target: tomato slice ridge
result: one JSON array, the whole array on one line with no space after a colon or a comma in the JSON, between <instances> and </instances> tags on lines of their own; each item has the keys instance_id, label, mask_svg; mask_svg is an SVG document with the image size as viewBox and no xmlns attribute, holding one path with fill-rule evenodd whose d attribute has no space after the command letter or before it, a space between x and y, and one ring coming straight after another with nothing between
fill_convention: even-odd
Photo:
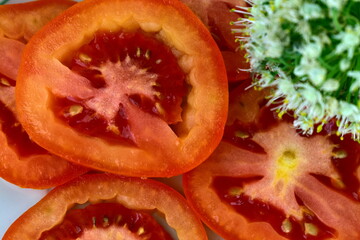
<instances>
[{"instance_id":1,"label":"tomato slice ridge","mask_svg":"<svg viewBox=\"0 0 360 240\"><path fill-rule=\"evenodd\" d=\"M244 184L261 179L262 177L241 178L218 176L213 178L212 186L221 200L226 203L251 222L264 221L270 223L279 234L292 240L316 239L317 240L330 238L336 236L336 231L322 223L313 213L302 204L304 211L302 221L297 221L295 217L289 216L287 217L283 211L263 201L249 197L243 191ZM316 233L316 236L311 235ZM302 201L297 198L298 201Z\"/></svg>"},{"instance_id":2,"label":"tomato slice ridge","mask_svg":"<svg viewBox=\"0 0 360 240\"><path fill-rule=\"evenodd\" d=\"M58 225L47 231L43 232L39 240L58 239L88 239L88 236L92 236L102 240L100 234L104 234L109 237L110 234L113 234L120 239L135 239L158 240L171 240L172 238L152 216L148 211L135 210L129 209L117 203L106 202L104 203L91 204L82 209L72 209L68 211L62 222Z\"/></svg>"},{"instance_id":3,"label":"tomato slice ridge","mask_svg":"<svg viewBox=\"0 0 360 240\"><path fill-rule=\"evenodd\" d=\"M131 106L160 118L171 126L182 121L181 115L183 100L188 87L185 81L186 76L179 66L176 57L170 48L156 38L156 35L139 31L133 32L109 32L101 31L94 34L93 40L79 48L69 59L62 62L74 72L88 79L95 93L93 97L85 99L76 99L71 96L65 98L53 96L53 108L56 116L80 132L88 135L105 137L106 140L112 141L117 139L126 143L134 144L135 140L131 132L131 125L128 118L127 108ZM78 109L72 114L68 114L70 109ZM56 107L57 103L62 107Z\"/></svg>"}]
</instances>

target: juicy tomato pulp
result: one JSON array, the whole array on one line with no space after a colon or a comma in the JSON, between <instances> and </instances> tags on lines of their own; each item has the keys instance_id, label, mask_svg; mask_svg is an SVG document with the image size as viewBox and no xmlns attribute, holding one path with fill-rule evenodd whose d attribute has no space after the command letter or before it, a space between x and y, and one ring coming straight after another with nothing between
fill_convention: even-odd
<instances>
[{"instance_id":1,"label":"juicy tomato pulp","mask_svg":"<svg viewBox=\"0 0 360 240\"><path fill-rule=\"evenodd\" d=\"M171 240L172 238L152 216L148 212L131 210L117 203L99 203L95 204L89 205L82 209L74 209L70 210L61 223L50 230L43 232L39 240L78 239L105 239L104 236L113 239L136 239L159 240Z\"/></svg>"},{"instance_id":2,"label":"juicy tomato pulp","mask_svg":"<svg viewBox=\"0 0 360 240\"><path fill-rule=\"evenodd\" d=\"M177 59L169 47L153 36L144 32L139 31L135 32L119 32L115 33L101 32L96 33L93 40L79 49L69 63L69 68L88 79L92 87L96 89L105 89L114 84L121 84L126 88L117 94L125 94L128 101L143 111L159 117L171 125L181 121L181 107L182 99L186 92L185 75L178 65ZM114 139L120 140L130 143L134 143L126 111L122 102L119 102L117 115L111 120L86 105L86 100L80 100L69 97L55 100L54 108L59 118L80 132L93 136L104 137L109 140ZM112 64L122 69L120 75L112 76L114 79L105 78L101 68L107 64Z\"/></svg>"}]
</instances>

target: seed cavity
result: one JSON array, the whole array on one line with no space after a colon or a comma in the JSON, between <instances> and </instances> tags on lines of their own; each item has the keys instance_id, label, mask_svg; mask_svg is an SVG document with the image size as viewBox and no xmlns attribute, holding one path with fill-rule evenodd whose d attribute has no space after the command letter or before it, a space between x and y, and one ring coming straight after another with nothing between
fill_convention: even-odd
<instances>
[{"instance_id":1,"label":"seed cavity","mask_svg":"<svg viewBox=\"0 0 360 240\"><path fill-rule=\"evenodd\" d=\"M290 233L292 230L292 224L291 222L288 218L286 219L282 222L281 228L284 233Z\"/></svg>"},{"instance_id":2,"label":"seed cavity","mask_svg":"<svg viewBox=\"0 0 360 240\"><path fill-rule=\"evenodd\" d=\"M318 231L319 231L317 227L318 226L313 225L315 224L310 223L306 223L304 224L305 230L305 234L307 235L316 236L318 235Z\"/></svg>"}]
</instances>

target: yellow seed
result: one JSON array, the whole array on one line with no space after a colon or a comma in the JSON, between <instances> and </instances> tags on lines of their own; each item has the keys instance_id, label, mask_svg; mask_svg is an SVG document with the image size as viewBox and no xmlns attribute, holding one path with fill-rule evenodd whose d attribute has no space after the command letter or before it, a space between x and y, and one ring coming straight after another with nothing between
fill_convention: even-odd
<instances>
[{"instance_id":1,"label":"yellow seed","mask_svg":"<svg viewBox=\"0 0 360 240\"><path fill-rule=\"evenodd\" d=\"M92 217L92 223L94 228L96 228L96 217Z\"/></svg>"},{"instance_id":2,"label":"yellow seed","mask_svg":"<svg viewBox=\"0 0 360 240\"><path fill-rule=\"evenodd\" d=\"M160 64L162 61L162 59L158 59L154 62L157 64Z\"/></svg>"},{"instance_id":3,"label":"yellow seed","mask_svg":"<svg viewBox=\"0 0 360 240\"><path fill-rule=\"evenodd\" d=\"M146 50L145 55L145 57L148 61L150 58L150 54L151 54L150 50Z\"/></svg>"},{"instance_id":4,"label":"yellow seed","mask_svg":"<svg viewBox=\"0 0 360 240\"><path fill-rule=\"evenodd\" d=\"M286 219L282 222L281 228L284 233L290 233L292 230L292 224L288 218Z\"/></svg>"},{"instance_id":5,"label":"yellow seed","mask_svg":"<svg viewBox=\"0 0 360 240\"><path fill-rule=\"evenodd\" d=\"M145 233L145 229L142 227L141 227L137 230L137 234L140 235L144 234Z\"/></svg>"},{"instance_id":6,"label":"yellow seed","mask_svg":"<svg viewBox=\"0 0 360 240\"><path fill-rule=\"evenodd\" d=\"M116 125L112 124L111 124L107 126L107 130L112 132L117 135L120 135L120 131L118 127Z\"/></svg>"},{"instance_id":7,"label":"yellow seed","mask_svg":"<svg viewBox=\"0 0 360 240\"><path fill-rule=\"evenodd\" d=\"M314 224L310 223L306 223L304 224L305 228L305 234L308 235L317 236L318 234L318 229Z\"/></svg>"},{"instance_id":8,"label":"yellow seed","mask_svg":"<svg viewBox=\"0 0 360 240\"><path fill-rule=\"evenodd\" d=\"M228 190L228 194L231 196L235 197L240 196L242 195L244 191L243 188L239 187L235 186L237 187L232 187Z\"/></svg>"},{"instance_id":9,"label":"yellow seed","mask_svg":"<svg viewBox=\"0 0 360 240\"><path fill-rule=\"evenodd\" d=\"M69 108L68 112L71 117L78 115L78 114L82 113L83 109L84 108L80 105L73 105Z\"/></svg>"},{"instance_id":10,"label":"yellow seed","mask_svg":"<svg viewBox=\"0 0 360 240\"><path fill-rule=\"evenodd\" d=\"M83 53L81 53L80 55L79 53L79 58L82 62L87 63L91 62L92 58L89 56Z\"/></svg>"},{"instance_id":11,"label":"yellow seed","mask_svg":"<svg viewBox=\"0 0 360 240\"><path fill-rule=\"evenodd\" d=\"M165 114L165 110L164 109L158 101L157 103L156 101L155 106L157 110L160 115L164 115Z\"/></svg>"},{"instance_id":12,"label":"yellow seed","mask_svg":"<svg viewBox=\"0 0 360 240\"><path fill-rule=\"evenodd\" d=\"M6 78L1 78L0 80L1 84L3 84L5 86L11 86L9 82Z\"/></svg>"},{"instance_id":13,"label":"yellow seed","mask_svg":"<svg viewBox=\"0 0 360 240\"><path fill-rule=\"evenodd\" d=\"M235 134L236 137L244 139L249 137L251 136L247 133L242 131L236 131Z\"/></svg>"},{"instance_id":14,"label":"yellow seed","mask_svg":"<svg viewBox=\"0 0 360 240\"><path fill-rule=\"evenodd\" d=\"M103 227L106 227L110 225L109 223L109 219L106 217L104 217L103 220Z\"/></svg>"},{"instance_id":15,"label":"yellow seed","mask_svg":"<svg viewBox=\"0 0 360 240\"><path fill-rule=\"evenodd\" d=\"M136 53L136 56L139 57L141 56L141 50L138 46Z\"/></svg>"},{"instance_id":16,"label":"yellow seed","mask_svg":"<svg viewBox=\"0 0 360 240\"><path fill-rule=\"evenodd\" d=\"M115 224L118 224L122 219L122 215L118 215L115 220Z\"/></svg>"},{"instance_id":17,"label":"yellow seed","mask_svg":"<svg viewBox=\"0 0 360 240\"><path fill-rule=\"evenodd\" d=\"M348 156L346 151L344 150L339 150L334 152L333 151L332 156L333 158L342 159L347 157Z\"/></svg>"},{"instance_id":18,"label":"yellow seed","mask_svg":"<svg viewBox=\"0 0 360 240\"><path fill-rule=\"evenodd\" d=\"M331 183L335 188L340 189L344 189L346 187L344 182L339 178L331 178Z\"/></svg>"}]
</instances>

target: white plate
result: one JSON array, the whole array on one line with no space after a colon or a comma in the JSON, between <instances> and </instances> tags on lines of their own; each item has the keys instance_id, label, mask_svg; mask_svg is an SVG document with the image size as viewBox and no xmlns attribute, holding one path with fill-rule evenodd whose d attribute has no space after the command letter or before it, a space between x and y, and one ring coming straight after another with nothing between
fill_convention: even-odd
<instances>
[{"instance_id":1,"label":"white plate","mask_svg":"<svg viewBox=\"0 0 360 240\"><path fill-rule=\"evenodd\" d=\"M44 196L45 196L48 190L40 190L26 189L20 188L14 185L7 182L0 178L0 237L1 239L9 226L23 213L37 202ZM181 191L181 185L178 178L167 180L166 183L173 186L177 190ZM206 228L209 238L209 240L224 240L210 230ZM10 0L7 4L19 3L23 2L27 2L27 0Z\"/></svg>"}]
</instances>

